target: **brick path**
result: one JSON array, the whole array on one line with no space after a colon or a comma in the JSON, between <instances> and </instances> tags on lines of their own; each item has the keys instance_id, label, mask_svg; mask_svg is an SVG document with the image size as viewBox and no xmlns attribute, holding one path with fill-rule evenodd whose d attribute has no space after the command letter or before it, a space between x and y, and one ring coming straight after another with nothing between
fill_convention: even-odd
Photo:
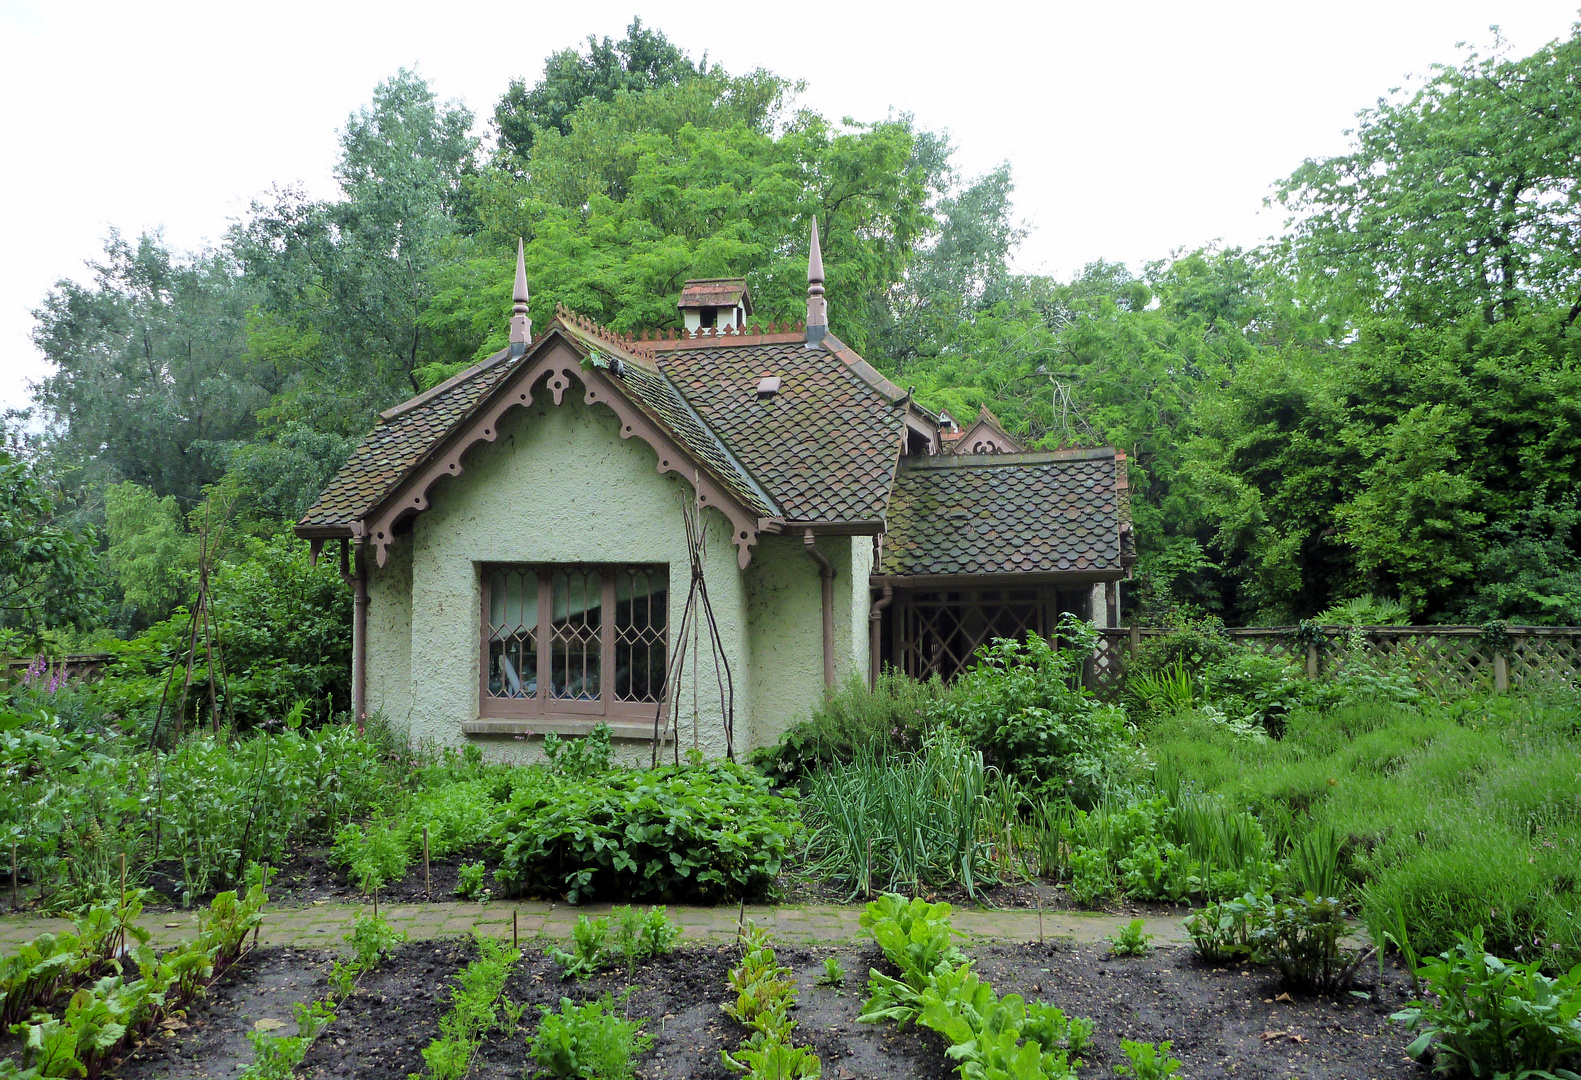
<instances>
[{"instance_id":1,"label":"brick path","mask_svg":"<svg viewBox=\"0 0 1581 1080\"><path fill-rule=\"evenodd\" d=\"M607 914L610 904L569 905L524 901L481 904L454 902L381 905L381 915L416 941L479 932L510 938L514 914L518 937L567 937L578 916ZM784 942L842 944L858 939L860 906L746 906L745 917ZM310 907L266 910L260 943L309 947L339 947L357 912L371 909L368 905L324 904ZM952 923L972 938L988 941L1035 941L1040 938L1039 914L1026 910L976 910L957 907ZM684 941L723 942L736 937L738 907L669 907L670 918L682 927ZM1095 943L1131 920L1111 913L1044 912L1040 936ZM69 930L72 924L64 920L0 914L0 956L41 933ZM195 935L196 917L191 911L148 914L138 922L150 931L155 944L164 948ZM1180 918L1147 919L1146 932L1153 934L1158 945L1188 942Z\"/></svg>"}]
</instances>

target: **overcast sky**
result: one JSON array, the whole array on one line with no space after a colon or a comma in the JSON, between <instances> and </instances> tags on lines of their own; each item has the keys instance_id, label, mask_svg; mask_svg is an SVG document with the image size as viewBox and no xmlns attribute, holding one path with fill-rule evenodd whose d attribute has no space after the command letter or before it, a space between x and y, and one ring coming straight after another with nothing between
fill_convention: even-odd
<instances>
[{"instance_id":1,"label":"overcast sky","mask_svg":"<svg viewBox=\"0 0 1581 1080\"><path fill-rule=\"evenodd\" d=\"M1043 1L1027 4L660 2L349 2L284 0L266 4L0 0L0 146L7 150L0 183L0 401L19 406L46 367L29 340L31 313L57 278L80 277L111 226L130 234L159 227L181 249L210 244L272 183L301 183L316 195L332 195L337 131L378 82L404 64L430 78L441 97L463 100L484 121L511 77L537 77L547 54L595 33L619 38L634 12L684 47L738 72L759 66L808 83L804 102L833 117L880 118L893 109L913 113L924 127L949 129L969 173L1012 162L1018 213L1033 230L1019 257L1022 268L1067 276L1097 257L1137 264L1183 246L1257 243L1281 225L1261 204L1271 185L1306 157L1342 152L1353 114L1433 63L1455 61L1457 41L1488 45L1496 22L1518 56L1570 31L1576 0L1330 0L1326 4Z\"/></svg>"}]
</instances>

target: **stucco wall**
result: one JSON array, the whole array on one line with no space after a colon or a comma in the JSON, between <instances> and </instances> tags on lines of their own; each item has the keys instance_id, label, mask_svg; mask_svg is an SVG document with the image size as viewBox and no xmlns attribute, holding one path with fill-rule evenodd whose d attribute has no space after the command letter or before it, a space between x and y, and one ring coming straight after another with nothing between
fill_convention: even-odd
<instances>
[{"instance_id":1,"label":"stucco wall","mask_svg":"<svg viewBox=\"0 0 1581 1080\"><path fill-rule=\"evenodd\" d=\"M754 682L753 747L772 744L789 725L807 716L823 693L821 590L818 566L806 551L801 534L761 537L747 575L749 606L748 622ZM869 665L867 629L871 543L870 537L819 536L817 545L834 566L834 651L836 680L843 682L853 671L866 679Z\"/></svg>"},{"instance_id":2,"label":"stucco wall","mask_svg":"<svg viewBox=\"0 0 1581 1080\"><path fill-rule=\"evenodd\" d=\"M370 699L399 722L404 712L412 736L447 746L477 741L490 757L535 757L538 740L463 734L461 725L478 717L480 666L480 564L487 562L565 563L624 562L668 564L670 571L670 636L674 649L688 586L688 559L680 508L692 488L676 474L658 474L654 451L638 438L620 439L617 419L606 407L583 405L581 387L571 387L558 407L546 393L531 407L511 410L500 423L497 440L472 449L458 478L443 481L430 492L432 508L418 517L409 544L411 594L406 701L396 688L401 679L399 576L394 560L381 574L381 617L370 619L369 674L380 696ZM748 668L748 595L725 518L710 509L702 514L709 538L705 569L712 605L735 679L738 754L750 742L754 689ZM694 675L699 709L698 742L706 754L719 755L724 749L717 684L705 641L701 665L676 688L682 718L682 747L691 746ZM646 757L647 745L627 742L627 757Z\"/></svg>"},{"instance_id":3,"label":"stucco wall","mask_svg":"<svg viewBox=\"0 0 1581 1080\"><path fill-rule=\"evenodd\" d=\"M410 724L413 690L411 663L411 597L413 544L411 535L396 536L388 551L386 565L381 568L369 557L368 562L368 584L367 701L369 710L381 712L392 723L403 728Z\"/></svg>"}]
</instances>

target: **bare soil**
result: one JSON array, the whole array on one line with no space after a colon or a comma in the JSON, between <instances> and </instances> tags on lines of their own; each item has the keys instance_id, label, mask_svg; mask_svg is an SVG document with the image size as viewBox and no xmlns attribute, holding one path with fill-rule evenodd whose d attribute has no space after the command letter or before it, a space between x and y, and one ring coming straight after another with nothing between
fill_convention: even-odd
<instances>
[{"instance_id":1,"label":"bare soil","mask_svg":"<svg viewBox=\"0 0 1581 1080\"><path fill-rule=\"evenodd\" d=\"M1365 968L1355 992L1320 998L1284 992L1271 972L1248 965L1204 966L1185 948L1162 948L1139 958L1110 958L1105 946L1059 944L979 945L972 950L978 969L1001 992L1042 999L1098 1024L1080 1074L1088 1080L1113 1077L1122 1039L1172 1042L1185 1080L1304 1077L1314 1080L1364 1080L1426 1073L1403 1056L1410 1035L1387 1018L1409 997L1409 981L1395 966ZM690 946L640 966L630 979L624 969L566 983L534 942L506 985L506 996L526 1009L520 1029L490 1033L474 1063L469 1080L514 1080L532 1071L526 1048L542 1007L556 1008L562 996L580 1002L612 994L632 1017L643 1017L657 1044L635 1064L638 1077L680 1080L728 1080L719 1051L738 1045L746 1033L718 1007L726 999L726 972L740 954L734 946ZM422 1070L421 1049L437 1036L439 1016L448 1009L455 973L475 955L469 940L408 944L362 983L309 1053L297 1075L315 1079L401 1080ZM149 1042L128 1056L114 1075L125 1079L234 1077L253 1058L247 1034L265 1022L284 1035L294 1033L290 1004L318 999L325 992L329 953L263 947L236 965L189 1012L186 1028ZM822 1060L825 1080L942 1080L955 1074L939 1039L930 1032L857 1024L868 968L887 966L873 946L844 948L784 947L778 956L796 972L799 996L797 1041L811 1046ZM843 990L817 985L827 956L837 956L848 975Z\"/></svg>"}]
</instances>

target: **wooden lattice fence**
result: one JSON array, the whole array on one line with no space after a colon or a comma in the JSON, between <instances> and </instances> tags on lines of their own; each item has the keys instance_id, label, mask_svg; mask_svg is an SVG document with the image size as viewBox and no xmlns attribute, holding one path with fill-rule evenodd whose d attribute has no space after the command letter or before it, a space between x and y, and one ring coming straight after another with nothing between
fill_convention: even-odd
<instances>
[{"instance_id":1,"label":"wooden lattice fence","mask_svg":"<svg viewBox=\"0 0 1581 1080\"><path fill-rule=\"evenodd\" d=\"M1581 627L1543 627L1509 626L1505 635L1477 626L1419 626L1351 627L1326 626L1308 630L1305 641L1299 627L1229 628L1221 631L1234 643L1301 664L1310 677L1338 674L1363 662L1371 668L1400 672L1438 691L1473 692L1575 684L1581 672ZM1088 671L1088 685L1098 694L1121 690L1129 658L1148 639L1173 634L1174 629L1136 628L1103 628Z\"/></svg>"}]
</instances>

